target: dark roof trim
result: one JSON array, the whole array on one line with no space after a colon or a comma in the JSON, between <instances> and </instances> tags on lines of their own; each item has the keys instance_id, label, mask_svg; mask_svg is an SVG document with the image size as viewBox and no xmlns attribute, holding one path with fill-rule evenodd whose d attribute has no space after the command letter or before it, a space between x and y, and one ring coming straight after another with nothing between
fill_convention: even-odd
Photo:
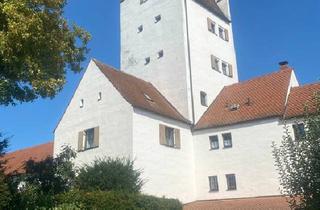
<instances>
[{"instance_id":1,"label":"dark roof trim","mask_svg":"<svg viewBox=\"0 0 320 210\"><path fill-rule=\"evenodd\" d=\"M226 22L227 23L231 23L231 21L224 13L218 5L215 0L194 0L195 2L199 4L203 7L217 16L222 20Z\"/></svg>"}]
</instances>

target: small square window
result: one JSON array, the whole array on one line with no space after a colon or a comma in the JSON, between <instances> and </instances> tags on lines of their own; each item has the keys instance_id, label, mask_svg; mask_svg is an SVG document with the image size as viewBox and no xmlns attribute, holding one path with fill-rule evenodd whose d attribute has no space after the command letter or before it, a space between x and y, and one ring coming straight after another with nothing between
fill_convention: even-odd
<instances>
[{"instance_id":1,"label":"small square window","mask_svg":"<svg viewBox=\"0 0 320 210\"><path fill-rule=\"evenodd\" d=\"M155 17L155 23L158 23L161 19L162 18L161 15L159 15Z\"/></svg>"},{"instance_id":2,"label":"small square window","mask_svg":"<svg viewBox=\"0 0 320 210\"><path fill-rule=\"evenodd\" d=\"M80 108L83 108L84 106L84 99L81 99L80 102Z\"/></svg>"},{"instance_id":3,"label":"small square window","mask_svg":"<svg viewBox=\"0 0 320 210\"><path fill-rule=\"evenodd\" d=\"M143 30L143 25L140 25L137 30L138 33L141 33Z\"/></svg>"},{"instance_id":4,"label":"small square window","mask_svg":"<svg viewBox=\"0 0 320 210\"><path fill-rule=\"evenodd\" d=\"M209 178L209 182L210 192L215 192L219 191L218 178L217 176L210 176Z\"/></svg>"},{"instance_id":5,"label":"small square window","mask_svg":"<svg viewBox=\"0 0 320 210\"><path fill-rule=\"evenodd\" d=\"M236 179L236 178L235 174L229 174L227 175L226 176L227 182L227 186L228 190L237 190Z\"/></svg>"},{"instance_id":6,"label":"small square window","mask_svg":"<svg viewBox=\"0 0 320 210\"><path fill-rule=\"evenodd\" d=\"M233 146L232 141L232 137L231 133L224 133L226 134L222 134L224 146L224 148L232 148Z\"/></svg>"},{"instance_id":7,"label":"small square window","mask_svg":"<svg viewBox=\"0 0 320 210\"><path fill-rule=\"evenodd\" d=\"M211 63L212 69L216 70L216 71L220 72L220 60L218 58L213 55L211 55Z\"/></svg>"},{"instance_id":8,"label":"small square window","mask_svg":"<svg viewBox=\"0 0 320 210\"><path fill-rule=\"evenodd\" d=\"M146 57L148 58L145 58L145 65L148 65L149 64L151 60L150 57Z\"/></svg>"},{"instance_id":9,"label":"small square window","mask_svg":"<svg viewBox=\"0 0 320 210\"><path fill-rule=\"evenodd\" d=\"M207 106L205 107L209 106L207 104L207 94L205 92L201 91L200 93L201 105L203 106Z\"/></svg>"},{"instance_id":10,"label":"small square window","mask_svg":"<svg viewBox=\"0 0 320 210\"><path fill-rule=\"evenodd\" d=\"M213 136L211 136L209 137L210 143L210 148L211 150L215 150L219 149L219 140L217 135Z\"/></svg>"},{"instance_id":11,"label":"small square window","mask_svg":"<svg viewBox=\"0 0 320 210\"><path fill-rule=\"evenodd\" d=\"M305 127L303 123L297 123L299 124L294 124L293 127L295 140L300 140L305 137L306 133L305 132Z\"/></svg>"},{"instance_id":12,"label":"small square window","mask_svg":"<svg viewBox=\"0 0 320 210\"><path fill-rule=\"evenodd\" d=\"M164 51L162 50L161 49L158 53L158 59L163 57L164 55Z\"/></svg>"},{"instance_id":13,"label":"small square window","mask_svg":"<svg viewBox=\"0 0 320 210\"><path fill-rule=\"evenodd\" d=\"M216 23L214 22L209 18L207 18L208 28L209 31L215 34L216 34Z\"/></svg>"},{"instance_id":14,"label":"small square window","mask_svg":"<svg viewBox=\"0 0 320 210\"><path fill-rule=\"evenodd\" d=\"M140 0L140 5L143 4L149 0Z\"/></svg>"},{"instance_id":15,"label":"small square window","mask_svg":"<svg viewBox=\"0 0 320 210\"><path fill-rule=\"evenodd\" d=\"M174 147L175 145L174 130L174 128L167 127L166 126L165 131L166 145L170 147Z\"/></svg>"},{"instance_id":16,"label":"small square window","mask_svg":"<svg viewBox=\"0 0 320 210\"><path fill-rule=\"evenodd\" d=\"M100 91L98 94L98 101L101 101L102 99L102 93Z\"/></svg>"}]
</instances>

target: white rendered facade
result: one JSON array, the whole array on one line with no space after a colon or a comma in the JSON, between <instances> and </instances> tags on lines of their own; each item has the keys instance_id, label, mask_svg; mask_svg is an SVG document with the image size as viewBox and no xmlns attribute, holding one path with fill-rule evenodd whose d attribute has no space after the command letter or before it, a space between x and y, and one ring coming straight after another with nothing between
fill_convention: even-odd
<instances>
[{"instance_id":1,"label":"white rendered facade","mask_svg":"<svg viewBox=\"0 0 320 210\"><path fill-rule=\"evenodd\" d=\"M139 0L125 0L121 2L121 69L140 78L153 83L164 95L170 101L171 101L182 114L191 121L196 122L202 115L207 107L200 104L200 91L206 92L208 104L210 104L224 86L238 82L238 77L236 59L233 41L232 24L227 21L223 20L213 13L193 0L149 0L141 4ZM231 78L216 71L211 68L211 55L213 55L222 61L232 65L233 77ZM228 31L228 41L224 40L219 37L219 26ZM209 31L207 21L209 17L216 25L216 34ZM225 11L229 11L229 0L224 0L219 3L224 5ZM159 58L157 53L163 50L163 57ZM162 20L156 22L155 18L160 15ZM145 58L150 58L150 62L146 63ZM144 27L142 31L138 30L140 26Z\"/></svg>"},{"instance_id":2,"label":"white rendered facade","mask_svg":"<svg viewBox=\"0 0 320 210\"><path fill-rule=\"evenodd\" d=\"M123 0L121 4L121 69L139 78L152 83L185 118L189 119L191 123L183 122L135 107L127 101L93 61L89 65L72 99L55 131L54 154L58 154L62 146L69 145L76 149L78 148L78 132L99 126L99 147L79 152L76 161L77 165L89 163L98 157L125 157L135 160L135 168L143 170L143 178L146 182L143 188L143 193L180 199L184 203L200 200L223 199L280 195L278 175L274 166L271 144L282 140L284 123L281 118L275 117L204 130L196 130L192 128L208 107L201 105L200 92L206 92L208 106L212 103L224 86L239 82L232 33L232 25L192 0L149 0L142 4L137 0ZM181 148L171 148L159 144L159 124L180 130ZM211 68L211 54L233 66L233 76L229 77ZM222 39L208 30L207 18L230 32L228 41ZM237 185L237 190L227 191L226 174L235 174ZM217 175L219 188L217 192L210 192L208 177ZM224 149L222 139L223 133L232 133L232 148ZM219 138L220 149L210 150L209 138L216 134ZM227 0L218 2L226 16L230 17L229 4ZM299 85L293 72L288 89L288 95L291 88ZM145 64L146 57L150 57L150 62ZM154 18L161 15L160 22ZM158 54L163 49L163 58ZM137 31L142 24L143 30ZM103 98L99 100L99 92ZM79 106L82 99L83 107ZM289 127L295 121L290 121Z\"/></svg>"}]
</instances>

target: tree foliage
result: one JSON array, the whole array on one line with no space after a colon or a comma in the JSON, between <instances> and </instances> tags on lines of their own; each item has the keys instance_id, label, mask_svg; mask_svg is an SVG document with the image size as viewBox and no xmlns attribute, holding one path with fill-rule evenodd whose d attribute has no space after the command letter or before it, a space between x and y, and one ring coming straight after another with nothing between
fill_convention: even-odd
<instances>
[{"instance_id":1,"label":"tree foliage","mask_svg":"<svg viewBox=\"0 0 320 210\"><path fill-rule=\"evenodd\" d=\"M313 102L306 107L306 114L304 122L306 133L298 139L293 139L289 131L287 126L286 126L284 138L279 146L273 145L276 163L280 176L280 180L283 190L283 194L290 196L289 201L290 204L293 209L305 209L309 210L319 209L320 205L320 95L316 94Z\"/></svg>"},{"instance_id":2,"label":"tree foliage","mask_svg":"<svg viewBox=\"0 0 320 210\"><path fill-rule=\"evenodd\" d=\"M62 88L65 82L66 68L70 68L73 72L79 72L81 69L80 64L88 50L86 46L90 38L88 33L74 24L70 26L67 21L63 16L64 8L66 4L66 0L0 0L0 105L16 104L18 102L26 102L31 101L39 97L54 97Z\"/></svg>"},{"instance_id":3,"label":"tree foliage","mask_svg":"<svg viewBox=\"0 0 320 210\"><path fill-rule=\"evenodd\" d=\"M118 159L106 158L104 159L98 159L94 161L92 165L87 165L80 169L77 178L77 186L80 190L93 191L97 190L102 191L122 191L134 193L140 191L143 184L141 177L141 171L134 169L134 162L130 160L126 159Z\"/></svg>"},{"instance_id":4,"label":"tree foliage","mask_svg":"<svg viewBox=\"0 0 320 210\"><path fill-rule=\"evenodd\" d=\"M56 194L68 192L74 185L76 173L74 169L73 159L76 157L76 153L69 147L65 147L61 153L56 158L49 157L39 162L31 160L27 161L25 166L26 172L25 174L18 176L11 177L11 192L14 198L10 205L12 209L34 209L37 207L54 207L54 198Z\"/></svg>"},{"instance_id":5,"label":"tree foliage","mask_svg":"<svg viewBox=\"0 0 320 210\"><path fill-rule=\"evenodd\" d=\"M3 159L4 154L5 156L6 149L8 146L8 138L3 137L3 136L0 132L0 209L4 209L8 204L10 200L10 193L6 178L4 172L4 166L5 162Z\"/></svg>"}]
</instances>

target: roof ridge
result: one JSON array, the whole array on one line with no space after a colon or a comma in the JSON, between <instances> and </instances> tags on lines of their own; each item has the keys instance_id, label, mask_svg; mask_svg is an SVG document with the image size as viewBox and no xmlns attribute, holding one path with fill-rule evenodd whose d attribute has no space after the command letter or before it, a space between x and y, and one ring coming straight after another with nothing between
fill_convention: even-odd
<instances>
[{"instance_id":1,"label":"roof ridge","mask_svg":"<svg viewBox=\"0 0 320 210\"><path fill-rule=\"evenodd\" d=\"M136 79L152 85L153 84L149 82L135 76L126 72L122 71L121 69L117 69L117 68L108 64L106 64L96 59L92 59L97 65L97 63L103 65L107 67L111 70L115 71L115 72L123 74Z\"/></svg>"},{"instance_id":2,"label":"roof ridge","mask_svg":"<svg viewBox=\"0 0 320 210\"><path fill-rule=\"evenodd\" d=\"M248 83L259 79L263 79L265 77L272 76L276 74L279 74L285 71L288 71L292 72L294 70L291 68L287 68L289 69L286 69L279 71L280 70L268 73L267 74L252 78L247 80L241 81L240 82L225 86L226 87L230 87L238 85L242 85Z\"/></svg>"}]
</instances>

